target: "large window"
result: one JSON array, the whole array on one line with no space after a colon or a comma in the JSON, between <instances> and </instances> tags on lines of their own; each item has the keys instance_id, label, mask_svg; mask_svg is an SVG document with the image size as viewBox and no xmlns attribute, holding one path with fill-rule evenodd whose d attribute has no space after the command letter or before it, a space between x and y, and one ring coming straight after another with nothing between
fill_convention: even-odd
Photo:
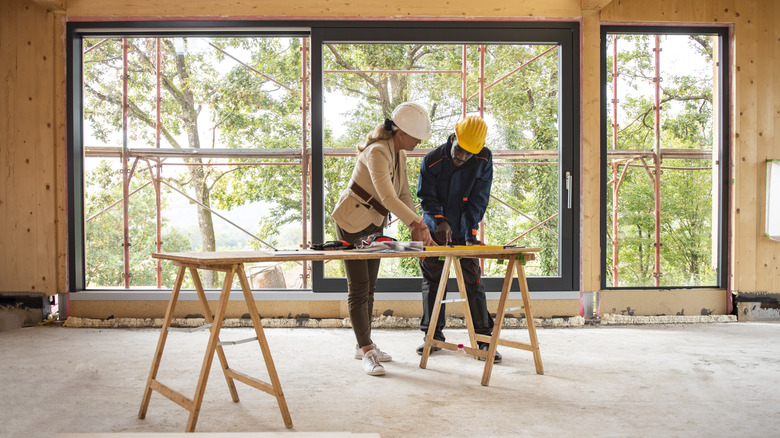
<instances>
[{"instance_id":1,"label":"large window","mask_svg":"<svg viewBox=\"0 0 780 438\"><path fill-rule=\"evenodd\" d=\"M69 170L71 181L71 290L117 288L140 289L171 287L174 271L150 258L152 252L295 249L333 238L333 223L328 215L351 173L356 144L399 103L412 99L431 108L435 136L409 156L409 184L415 194L419 162L424 153L444 142L461 116L481 114L489 124L488 146L494 153L495 177L489 209L480 230L486 243L542 247L541 255L527 268L533 290L577 291L579 194L578 59L577 24L538 25L497 23L349 23L350 28L338 23L235 23L235 27L201 22L173 26L169 23L72 23L69 28L71 150ZM255 289L346 290L341 263L254 266L247 269ZM384 261L379 290L397 291L419 288L419 271L415 259ZM486 261L487 281L500 288L502 266ZM404 239L409 231L395 222L387 232ZM204 277L206 287L219 284L219 277ZM377 35L403 35L397 38L377 40Z\"/></svg>"},{"instance_id":2,"label":"large window","mask_svg":"<svg viewBox=\"0 0 780 438\"><path fill-rule=\"evenodd\" d=\"M604 191L602 215L602 288L726 287L726 242L728 194L728 97L726 28L648 28L604 27L602 31L602 142L603 148L602 187Z\"/></svg>"},{"instance_id":3,"label":"large window","mask_svg":"<svg viewBox=\"0 0 780 438\"><path fill-rule=\"evenodd\" d=\"M482 229L486 243L542 247L542 253L529 269L533 276L528 282L534 290L567 291L578 289L579 227L575 226L579 217L578 184L579 143L577 69L579 63L576 50L579 46L573 24L532 28L522 25L492 24L432 25L417 27L384 23L374 23L347 28L337 26L319 29L312 34L312 47L322 47L321 55L312 57L313 83L324 83L324 99L313 101L314 124L321 110L326 128L324 137L318 138L318 130L314 129L314 155L319 141L327 147L333 134L339 146L351 149L400 102L411 99L420 102L432 109L434 137L422 145L410 161L410 186L415 194L420 157L431 148L440 145L453 130L455 122L465 114L483 114L489 126L488 146L494 153L495 178L489 207ZM328 183L341 174L340 184L323 186L323 195L313 194L313 210L324 209L327 213L332 205L318 206L317 199L333 199L346 184L350 171L331 172L335 168L351 169L349 160L334 158L324 169ZM381 279L377 286L380 291L416 290L419 283L417 265L400 263L392 272L393 279ZM340 275L336 267L330 271L315 266L313 281L325 290L345 290L344 280L330 277ZM499 290L502 278L486 278L487 290ZM485 271L488 276L498 275L501 267L486 263ZM345 99L353 101L349 111L337 111L336 106ZM324 237L333 232L331 224L323 223ZM327 131L328 125L345 127L341 132ZM320 228L315 219L315 237ZM312 168L314 177L321 170Z\"/></svg>"},{"instance_id":4,"label":"large window","mask_svg":"<svg viewBox=\"0 0 780 438\"><path fill-rule=\"evenodd\" d=\"M97 32L84 34L73 47L80 57L82 127L81 144L75 146L83 151L83 180L84 288L170 286L176 269L149 258L152 252L205 251L301 247L305 240L306 176L304 153L307 149L308 78L301 74L309 56L303 51L308 37L280 31L276 35L188 33L143 36ZM303 265L289 264L250 267L248 274L256 287L302 288ZM205 273L204 282L207 288L220 284L214 273Z\"/></svg>"}]
</instances>

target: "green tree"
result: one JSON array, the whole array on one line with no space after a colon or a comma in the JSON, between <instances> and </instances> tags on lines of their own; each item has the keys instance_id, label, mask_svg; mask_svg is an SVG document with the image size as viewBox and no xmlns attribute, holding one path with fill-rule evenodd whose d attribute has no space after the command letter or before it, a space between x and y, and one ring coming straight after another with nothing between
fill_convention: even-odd
<instances>
[{"instance_id":1,"label":"green tree","mask_svg":"<svg viewBox=\"0 0 780 438\"><path fill-rule=\"evenodd\" d=\"M388 117L395 105L407 100L415 100L427 104L431 110L434 134L431 140L422 144L421 148L439 146L454 130L454 125L461 117L462 80L459 74L410 74L405 71L445 70L460 71L462 66L462 45L403 44L329 44L324 69L344 72L325 75L325 90L357 98L360 103L343 117L351 122L346 132L334 145L343 147L361 142L365 135L384 117ZM558 94L557 54L554 49L490 89L486 92L486 114L495 120L495 129L489 133L488 146L494 150L518 150L523 149L552 150L556 156L558 145ZM542 166L496 166L492 193L511 207L541 220L556 214L558 209L558 167L548 165L549 160L537 160ZM551 46L488 45L486 56L486 76L489 82L517 69L519 65L548 50ZM486 213L487 243L504 244L515 238L521 225L530 228L529 223L498 202L491 202ZM541 275L557 275L558 239L545 228L540 228L519 243L543 247ZM476 73L479 63L478 46L470 45L467 51L468 68L472 72L467 78L467 97L478 93L479 79ZM416 193L419 159L409 159L409 174L412 193ZM334 199L346 184L350 171L341 173ZM413 266L401 266L406 275L418 275L419 271ZM467 104L467 111L476 112L478 100L472 97ZM554 219L546 224L550 230L557 230L558 220ZM501 273L502 267L486 268L487 274Z\"/></svg>"},{"instance_id":2,"label":"green tree","mask_svg":"<svg viewBox=\"0 0 780 438\"><path fill-rule=\"evenodd\" d=\"M300 38L165 38L161 40L162 126L162 147L199 149L209 147L207 139L210 133L210 147L253 148L275 152L304 147L309 133L301 125L300 77L303 70ZM431 111L435 137L421 146L427 149L443 143L461 116L461 74L409 74L401 71L448 70L461 71L462 45L406 44L328 44L324 56L324 69L344 72L325 74L326 110L329 93L355 99L357 104L343 110L344 126L325 126L325 147L329 149L352 149L401 102L412 100L426 103ZM300 165L244 166L241 158L230 158L235 167L203 166L211 161L197 156L185 159L185 172L178 176L166 176L166 182L189 194L198 204L201 250L213 250L217 247L209 206L230 209L258 200L270 205L268 214L259 216L261 240L276 246L281 226L301 221L302 191ZM486 111L497 120L488 142L492 149L558 150L557 119L558 98L557 56L554 50L489 90ZM122 39L103 41L85 39L85 116L98 139L108 142L121 132ZM129 146L155 146L155 46L154 39L127 39L130 78L128 84ZM544 165L497 168L493 193L512 207L541 220L557 214L558 172L547 160L540 160ZM486 55L488 80L501 77L550 47L536 46L491 45ZM325 213L331 212L351 173L354 157L325 157L323 183ZM488 243L505 243L517 236L517 230L530 224L502 206L492 201L485 220L489 224ZM557 238L549 231L558 229L555 219L519 243L543 247L542 274L557 272ZM419 159L410 158L409 186L416 193ZM471 45L466 53L470 72L476 71L479 61L477 46ZM467 78L467 95L478 91L478 77L472 73ZM418 275L417 265L401 262L396 268L409 275ZM298 157L265 159L276 164L298 164ZM335 235L332 221L326 221L326 237ZM477 98L468 100L468 112L477 111ZM399 238L409 234L405 227L399 227ZM204 278L204 284L215 285L215 279ZM243 64L233 62L226 57L242 59Z\"/></svg>"},{"instance_id":3,"label":"green tree","mask_svg":"<svg viewBox=\"0 0 780 438\"><path fill-rule=\"evenodd\" d=\"M620 286L653 286L655 235L653 178L658 177L661 183L661 285L676 286L714 284L715 279L712 267L712 192L711 157L704 159L663 159L661 175L655 175L653 158L633 161L619 192L618 229L614 231L611 220L607 219L609 240L617 233L619 244L618 278ZM713 147L712 79L712 38L701 35L693 35L686 37L660 37L665 44L687 44L689 57L696 58L700 70L676 70L672 73L665 73L660 83L661 147L665 149L682 150L691 149L708 150ZM620 35L618 42L618 71L624 96L620 96L618 144L612 145L612 125L608 123L608 149L653 149L655 145L653 88L654 80L654 35ZM608 83L612 83L611 70L613 58L607 59ZM607 205L612 205L612 190L607 189ZM613 267L612 252L608 251L607 264Z\"/></svg>"},{"instance_id":4,"label":"green tree","mask_svg":"<svg viewBox=\"0 0 780 438\"><path fill-rule=\"evenodd\" d=\"M85 179L86 193L86 216L93 219L86 221L86 278L88 287L118 287L124 284L123 272L122 211L122 203L115 203L122 198L121 172L103 159L96 167L88 172ZM156 201L153 187L148 185L141 187L149 181L140 177L132 180L130 190L135 193L129 198L130 267L130 286L145 286L156 284L156 261L149 256L156 251ZM166 252L190 251L189 239L174 229L168 229L162 236L162 250ZM172 286L178 270L176 266L169 263L162 263L162 280L165 285Z\"/></svg>"},{"instance_id":5,"label":"green tree","mask_svg":"<svg viewBox=\"0 0 780 438\"><path fill-rule=\"evenodd\" d=\"M161 38L161 133L163 147L199 149L209 147L203 132L211 132L211 147L245 148L250 147L268 149L301 146L300 109L300 101L278 92L278 84L286 82L293 83L300 74L300 39L246 38L203 39L198 38ZM298 173L287 165L271 170L262 165L251 169L240 165L229 169L203 165L213 161L194 155L184 159L186 171L179 176L165 178L168 183L189 194L196 202L202 251L215 251L216 241L211 206L229 208L259 199L277 203L274 213L293 212L293 206L300 210L301 186L288 183ZM102 41L87 39L84 67L85 117L91 124L95 137L106 142L122 127L122 39ZM155 121L156 39L124 39L128 53L128 114L130 129L129 146L147 147L156 145ZM221 63L225 58L224 52L217 49L228 49L251 57L250 66L238 65L226 72ZM203 274L204 285L215 286L218 281L209 271ZM282 223L292 220L289 213L278 217ZM210 120L202 117L204 107L209 108ZM272 75L280 76L280 81L271 80ZM269 75L254 74L262 69Z\"/></svg>"}]
</instances>

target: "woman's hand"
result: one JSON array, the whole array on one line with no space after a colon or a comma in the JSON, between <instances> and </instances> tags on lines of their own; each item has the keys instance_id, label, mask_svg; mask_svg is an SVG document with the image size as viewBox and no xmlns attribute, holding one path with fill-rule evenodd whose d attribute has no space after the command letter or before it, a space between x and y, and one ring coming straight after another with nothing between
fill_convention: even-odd
<instances>
[{"instance_id":1,"label":"woman's hand","mask_svg":"<svg viewBox=\"0 0 780 438\"><path fill-rule=\"evenodd\" d=\"M410 225L411 233L411 237L413 241L419 241L423 242L424 246L438 246L432 238L429 230L422 220L415 222Z\"/></svg>"}]
</instances>

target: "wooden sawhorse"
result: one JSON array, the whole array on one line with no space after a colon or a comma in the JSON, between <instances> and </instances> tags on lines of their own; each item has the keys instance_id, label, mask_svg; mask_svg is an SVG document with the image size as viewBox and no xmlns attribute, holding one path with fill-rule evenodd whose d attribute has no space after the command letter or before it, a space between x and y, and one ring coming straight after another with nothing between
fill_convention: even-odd
<instances>
[{"instance_id":1,"label":"wooden sawhorse","mask_svg":"<svg viewBox=\"0 0 780 438\"><path fill-rule=\"evenodd\" d=\"M171 295L138 415L141 420L145 418L152 392L156 391L180 405L190 412L185 431L194 432L197 421L215 351L217 353L233 402L239 401L234 381L237 380L250 386L268 393L276 398L285 426L291 429L293 426L286 402L263 330L258 310L245 273L243 263L233 263L221 265L204 265L174 261L180 267ZM210 335L196 388L194 397L191 399L157 381L157 374L184 276L187 269L190 271L206 321L210 327ZM225 315L233 280L237 274L257 337L248 340L258 340L271 383L264 382L232 369L228 365L219 336L220 331ZM216 271L225 272L225 277L216 312L213 318L197 270L198 268ZM239 342L228 342L232 344Z\"/></svg>"},{"instance_id":2,"label":"wooden sawhorse","mask_svg":"<svg viewBox=\"0 0 780 438\"><path fill-rule=\"evenodd\" d=\"M498 304L492 336L482 335L475 333L468 303L462 269L457 256L446 256L445 262L433 311L431 317L420 364L420 368L426 368L431 345L456 352L461 348L467 353L477 358L486 359L481 384L488 387L495 358L495 353L498 345L532 351L537 374L544 374L531 306L529 293L524 268L525 262L534 259L534 253L524 253L506 257L508 260L506 273ZM467 347L452 343L437 340L433 338L445 292L446 284L450 274L450 269L453 264L455 268L456 278L461 299L456 301L464 303L464 314L471 346ZM529 344L499 338L505 314L515 309L506 309L506 305L514 272L516 272L522 297L530 340ZM477 341L489 343L489 350L485 351L478 348Z\"/></svg>"}]
</instances>

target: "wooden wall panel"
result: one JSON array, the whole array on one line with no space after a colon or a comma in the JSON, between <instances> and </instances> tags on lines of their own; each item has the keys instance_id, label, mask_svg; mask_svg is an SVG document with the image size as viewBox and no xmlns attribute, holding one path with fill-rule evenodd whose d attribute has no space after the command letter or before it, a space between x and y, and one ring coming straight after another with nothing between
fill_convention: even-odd
<instances>
[{"instance_id":1,"label":"wooden wall panel","mask_svg":"<svg viewBox=\"0 0 780 438\"><path fill-rule=\"evenodd\" d=\"M736 19L737 5L759 0L657 0L652 2L632 0L614 0L602 10L601 15L602 22L668 23L731 23Z\"/></svg>"},{"instance_id":2,"label":"wooden wall panel","mask_svg":"<svg viewBox=\"0 0 780 438\"><path fill-rule=\"evenodd\" d=\"M56 231L55 218L57 209L55 193L58 188L54 180L55 171L54 110L53 98L55 87L51 71L54 58L52 17L42 8L29 1L14 1L2 0L2 70L4 95L0 102L4 126L0 126L3 136L0 141L0 157L3 169L0 173L3 188L0 194L0 234L2 241L0 252L0 292L39 292L50 294L57 293Z\"/></svg>"},{"instance_id":3,"label":"wooden wall panel","mask_svg":"<svg viewBox=\"0 0 780 438\"><path fill-rule=\"evenodd\" d=\"M773 86L776 82L773 73L777 63L773 56L772 47L778 45L776 40L772 45L760 42L771 42L774 38L774 9L777 8L775 1L765 5L754 14L747 14L748 18L752 16L758 43L756 57L756 70L757 112L756 144L757 148L755 165L757 170L755 177L757 185L756 216L757 235L763 235L765 231L766 191L766 159L770 157L773 145L776 141L774 134L774 108L777 95L773 90ZM772 249L778 244L765 237L759 239L756 252L756 283L753 290L758 291L773 291L774 278L772 271L776 272L776 264L769 263L772 257Z\"/></svg>"},{"instance_id":4,"label":"wooden wall panel","mask_svg":"<svg viewBox=\"0 0 780 438\"><path fill-rule=\"evenodd\" d=\"M67 13L69 17L87 18L92 17L140 17L173 19L183 17L255 17L329 17L380 18L385 19L417 17L526 17L530 18L551 17L579 17L581 9L581 0L486 0L479 2L432 0L427 1L409 0L398 0L390 2L383 0L366 0L358 2L347 2L339 0L274 0L260 1L214 0L210 1L198 0L138 0L131 2L124 0L67 0Z\"/></svg>"},{"instance_id":5,"label":"wooden wall panel","mask_svg":"<svg viewBox=\"0 0 780 438\"><path fill-rule=\"evenodd\" d=\"M771 53L774 65L772 71L773 84L780 84L780 5L774 4L772 14L767 14L772 25L771 35L772 49ZM771 134L766 136L769 141L767 158L774 159L780 159L780 141L777 141L777 135L780 135L780 89L773 92L773 105L771 109L773 116L773 129ZM774 279L770 290L780 291L780 253L776 250L769 250L764 256L765 261L769 264L769 268L767 275ZM779 242L767 242L768 246L780 246Z\"/></svg>"},{"instance_id":6,"label":"wooden wall panel","mask_svg":"<svg viewBox=\"0 0 780 438\"><path fill-rule=\"evenodd\" d=\"M581 229L582 235L582 286L582 291L588 293L600 290L600 206L602 201L600 197L601 145L600 136L600 117L582 117L582 189L581 193L582 219ZM600 29L598 12L588 12L583 14L582 71L582 114L598 115L600 111Z\"/></svg>"},{"instance_id":7,"label":"wooden wall panel","mask_svg":"<svg viewBox=\"0 0 780 438\"><path fill-rule=\"evenodd\" d=\"M67 249L68 241L67 228L68 222L67 215L68 211L67 200L68 191L67 180L67 134L66 81L65 22L64 13L49 14L53 31L53 48L52 57L54 86L53 93L53 133L55 152L55 176L54 183L56 216L55 220L56 240L56 267L55 288L58 293L66 292L68 281L68 271L67 267L68 259Z\"/></svg>"},{"instance_id":8,"label":"wooden wall panel","mask_svg":"<svg viewBox=\"0 0 780 438\"><path fill-rule=\"evenodd\" d=\"M56 165L55 160L56 156L54 110L55 104L53 99L55 91L54 70L54 16L50 13L41 13L41 7L37 6L33 15L34 24L31 30L36 41L34 45L34 57L32 66L35 72L34 101L33 126L35 150L35 175L31 182L35 194L36 206L34 227L35 247L37 251L35 255L36 266L35 271L30 273L36 290L54 293L56 289L56 187L55 183Z\"/></svg>"},{"instance_id":9,"label":"wooden wall panel","mask_svg":"<svg viewBox=\"0 0 780 438\"><path fill-rule=\"evenodd\" d=\"M490 0L472 3L437 0L426 2L403 0L391 3L370 0L350 3L327 0L272 0L263 2L180 0L162 2L155 0L68 0L65 14L70 20L153 19L230 19L275 17L368 18L399 19L491 18L514 20L583 18L583 176L582 271L583 290L597 291L599 279L598 156L599 139L598 111L588 110L598 103L598 23L733 23L734 40L733 121L734 198L733 203L733 283L735 290L780 292L780 245L763 237L763 210L765 191L765 158L780 158L780 147L774 139L780 119L780 107L776 90L780 90L780 74L773 59L780 56L780 8L774 0L613 0L600 12L581 13L582 0ZM66 284L65 147L64 19L31 0L0 0L0 213L0 291L24 291L63 292Z\"/></svg>"},{"instance_id":10,"label":"wooden wall panel","mask_svg":"<svg viewBox=\"0 0 780 438\"><path fill-rule=\"evenodd\" d=\"M757 169L758 137L757 133L758 125L757 102L759 98L757 83L757 72L758 38L753 5L742 5L735 26L735 75L738 92L735 102L736 117L735 124L735 180L739 182L734 187L735 226L734 233L735 262L734 267L734 290L756 291L757 237L758 230L757 218L759 205L756 200L764 191L758 192Z\"/></svg>"},{"instance_id":11,"label":"wooden wall panel","mask_svg":"<svg viewBox=\"0 0 780 438\"><path fill-rule=\"evenodd\" d=\"M16 129L11 104L12 100L15 101L16 77L10 70L10 65L16 64L16 47L18 46L11 23L12 11L15 5L11 2L3 0L0 4L0 59L2 63L0 67L0 233L4 234L0 248L0 284L4 287L9 281L6 277L11 268L4 266L10 262L8 253L11 248L11 244L14 237L8 234L11 230L9 226L11 218L9 213L10 205L9 191L12 192L10 138L12 138L12 130Z\"/></svg>"},{"instance_id":12,"label":"wooden wall panel","mask_svg":"<svg viewBox=\"0 0 780 438\"><path fill-rule=\"evenodd\" d=\"M5 105L4 116L7 126L3 143L3 173L4 199L0 199L5 208L2 221L3 249L0 265L0 278L4 279L4 290L29 290L29 285L23 288L16 274L21 264L26 260L29 250L25 250L24 240L28 233L23 234L20 228L21 220L20 209L28 210L33 207L20 204L18 181L18 174L23 171L23 160L19 159L25 146L21 138L27 124L21 116L25 105L22 98L26 77L20 74L18 65L23 62L23 52L28 46L18 33L18 22L22 21L23 3L4 1L3 26L4 31L2 59L4 60L4 82L7 100L3 100L1 104Z\"/></svg>"},{"instance_id":13,"label":"wooden wall panel","mask_svg":"<svg viewBox=\"0 0 780 438\"><path fill-rule=\"evenodd\" d=\"M780 55L780 7L775 0L735 0L646 2L637 0L615 0L602 11L602 22L640 22L733 23L732 95L733 121L732 149L733 175L732 235L730 239L732 250L732 287L734 291L754 293L780 293L780 245L764 236L764 225L766 187L765 174L766 158L780 158L780 147L775 137L780 123L780 76L777 59Z\"/></svg>"}]
</instances>

